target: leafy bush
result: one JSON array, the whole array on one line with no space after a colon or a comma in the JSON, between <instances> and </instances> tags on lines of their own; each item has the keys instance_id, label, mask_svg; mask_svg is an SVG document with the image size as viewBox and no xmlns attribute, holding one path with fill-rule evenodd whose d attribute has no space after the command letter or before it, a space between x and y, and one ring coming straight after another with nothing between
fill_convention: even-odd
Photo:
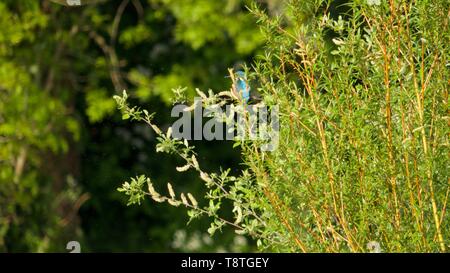
<instances>
[{"instance_id":1,"label":"leafy bush","mask_svg":"<svg viewBox=\"0 0 450 273\"><path fill-rule=\"evenodd\" d=\"M427 252L446 251L450 245L450 222L446 216L449 192L448 161L448 101L450 41L448 1L353 1L348 3L312 0L288 2L280 16L271 17L255 5L251 10L258 18L266 43L265 53L255 60L250 77L265 103L270 106L279 105L280 133L278 149L272 152L262 152L257 141L238 142L246 168L239 177L230 175L228 170L210 174L202 169L193 148L188 142L172 138L170 128L166 134L153 123L151 113L127 104L127 94L115 97L124 117L146 122L159 136L157 151L178 154L187 165L176 167L178 171L195 170L208 191L202 199L186 193L177 193L169 183L166 195L157 192L149 178L141 176L124 183L119 190L130 196L130 204L139 203L147 196L158 202L167 202L173 206L186 206L191 219L204 215L211 217L210 235L227 224L241 234L246 234L256 239L261 250L272 251L335 252ZM199 91L204 103L223 103L221 95L205 95ZM233 203L233 220L228 220L221 216L226 209L225 203Z\"/></svg>"}]
</instances>

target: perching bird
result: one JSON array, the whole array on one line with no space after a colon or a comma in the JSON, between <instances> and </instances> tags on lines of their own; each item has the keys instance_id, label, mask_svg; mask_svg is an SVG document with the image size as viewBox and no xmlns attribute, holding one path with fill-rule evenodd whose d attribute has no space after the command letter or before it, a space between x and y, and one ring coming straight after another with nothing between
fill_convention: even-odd
<instances>
[{"instance_id":1,"label":"perching bird","mask_svg":"<svg viewBox=\"0 0 450 273\"><path fill-rule=\"evenodd\" d=\"M250 97L250 88L245 72L241 71L236 71L234 74L232 90L234 94L235 95L246 104L249 101Z\"/></svg>"},{"instance_id":2,"label":"perching bird","mask_svg":"<svg viewBox=\"0 0 450 273\"><path fill-rule=\"evenodd\" d=\"M88 4L92 4L97 3L102 1L104 0L50 0L50 1L67 6L79 6Z\"/></svg>"},{"instance_id":3,"label":"perching bird","mask_svg":"<svg viewBox=\"0 0 450 273\"><path fill-rule=\"evenodd\" d=\"M250 98L250 86L248 83L247 78L245 72L241 71L237 71L235 74L235 84L234 89L235 91L244 102L247 103Z\"/></svg>"},{"instance_id":4,"label":"perching bird","mask_svg":"<svg viewBox=\"0 0 450 273\"><path fill-rule=\"evenodd\" d=\"M229 71L231 76L227 76L233 79L232 91L233 95L239 100L245 104L256 104L261 103L262 99L258 92L254 90L251 91L250 83L244 71L239 70L235 72L234 72L230 69Z\"/></svg>"}]
</instances>

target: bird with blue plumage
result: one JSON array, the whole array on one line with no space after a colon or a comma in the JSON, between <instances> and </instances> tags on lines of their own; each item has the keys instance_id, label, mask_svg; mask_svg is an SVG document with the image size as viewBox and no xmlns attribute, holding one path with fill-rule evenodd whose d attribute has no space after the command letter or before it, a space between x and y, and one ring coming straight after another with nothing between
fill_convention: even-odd
<instances>
[{"instance_id":1,"label":"bird with blue plumage","mask_svg":"<svg viewBox=\"0 0 450 273\"><path fill-rule=\"evenodd\" d=\"M232 80L232 93L236 99L246 104L249 101L250 97L250 89L251 89L247 79L246 73L243 71L239 70L235 72L231 69L229 70L230 76L229 76Z\"/></svg>"},{"instance_id":2,"label":"bird with blue plumage","mask_svg":"<svg viewBox=\"0 0 450 273\"><path fill-rule=\"evenodd\" d=\"M246 74L244 71L236 71L234 77L235 82L234 83L233 90L237 95L244 103L248 103L248 102L250 98L250 89L251 89L247 79Z\"/></svg>"},{"instance_id":3,"label":"bird with blue plumage","mask_svg":"<svg viewBox=\"0 0 450 273\"><path fill-rule=\"evenodd\" d=\"M250 82L245 71L240 70L234 71L233 69L229 69L229 75L231 76L226 76L227 78L231 78L232 82L231 92L231 96L242 104L248 104L257 103L261 102L261 98L259 94L254 90L252 90Z\"/></svg>"}]
</instances>

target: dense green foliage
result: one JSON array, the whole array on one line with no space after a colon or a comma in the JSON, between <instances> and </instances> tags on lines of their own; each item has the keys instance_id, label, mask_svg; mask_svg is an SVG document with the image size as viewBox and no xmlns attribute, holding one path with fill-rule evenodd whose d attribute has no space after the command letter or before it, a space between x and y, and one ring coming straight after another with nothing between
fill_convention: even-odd
<instances>
[{"instance_id":1,"label":"dense green foliage","mask_svg":"<svg viewBox=\"0 0 450 273\"><path fill-rule=\"evenodd\" d=\"M47 0L2 0L0 4L0 251L19 252L65 251L67 241L81 241L81 251L253 251L338 252L392 251L445 252L450 248L450 224L448 215L449 179L448 103L450 40L450 5L447 0L423 1L385 0L268 0L264 1L238 0L213 1L205 0L112 0L79 7L65 7ZM246 67L253 93L257 92L266 106L279 107L280 133L278 149L272 152L261 151L261 141L179 141L170 135L170 108L174 102L190 101L198 93L206 105L240 104L226 92L231 85L228 68Z\"/></svg>"},{"instance_id":2,"label":"dense green foliage","mask_svg":"<svg viewBox=\"0 0 450 273\"><path fill-rule=\"evenodd\" d=\"M156 151L178 154L186 162L184 167L176 167L178 171L194 170L209 191L206 195L189 199L169 184L167 190L154 189L164 183L139 176L123 184L119 190L129 195L131 204L140 202L148 196L155 201L188 208L191 219L203 216L211 218L210 233L229 225L239 234L246 234L256 239L260 248L271 251L338 252L430 252L447 251L450 246L450 222L447 214L450 185L448 163L449 148L448 103L450 40L449 21L450 9L448 1L353 1L340 6L329 5L329 1L291 1L280 17L272 17L255 5L253 12L258 19L266 41L265 50L254 62L251 78L259 84L258 90L266 104L280 108L280 141L278 149L272 152L261 151L259 141L239 142L247 169L237 176L215 171L206 172L196 159L197 155L189 144L171 137L171 131L162 132L147 112L127 104L127 94L116 98L124 117L145 122L160 136ZM205 105L221 104L223 97L211 94L207 96L199 92ZM233 219L222 216L231 209L223 205L233 203Z\"/></svg>"},{"instance_id":3,"label":"dense green foliage","mask_svg":"<svg viewBox=\"0 0 450 273\"><path fill-rule=\"evenodd\" d=\"M259 181L275 196L282 200L280 214L287 221L277 228L292 240L284 245L292 249L307 251L366 251L371 242L378 242L383 251L445 251L449 247L450 224L446 215L449 189L448 144L449 30L449 1L355 1L348 5L348 11L334 19L315 1L305 4L297 1L291 10L302 7L315 15L309 24L298 25L299 18L293 11L287 18L292 24L292 29L283 30L281 25L263 16L262 20L266 26L269 53L256 66L256 72L263 84L261 90L269 100L275 101L283 109L279 152L268 155L262 161L260 153L247 149L244 153L250 167ZM332 36L333 48L328 50L328 36Z\"/></svg>"},{"instance_id":4,"label":"dense green foliage","mask_svg":"<svg viewBox=\"0 0 450 273\"><path fill-rule=\"evenodd\" d=\"M68 240L80 240L83 251L154 251L235 249L234 236L230 233L215 241L205 240L201 222L185 227L186 217L184 212L165 207L125 208L126 200L115 188L127 177L143 172L151 172L154 178L169 179L175 183L188 184L192 176L173 177L170 167L177 159L155 157L150 147L156 140L148 128L121 122L112 96L125 88L134 94L135 103L143 103L160 113L168 113L172 98L171 88L179 86L225 88L229 83L225 77L227 68L249 60L263 43L252 16L245 11L245 1L225 1L226 8L217 1L161 1L157 0L107 1L94 5L68 8L46 0L5 0L0 5L0 251L64 251ZM199 148L207 154L220 155L209 161L212 168L222 164L238 169L238 154L225 145L201 144ZM162 116L158 119L161 124L169 124L170 119ZM200 187L194 187L192 191L201 191Z\"/></svg>"}]
</instances>

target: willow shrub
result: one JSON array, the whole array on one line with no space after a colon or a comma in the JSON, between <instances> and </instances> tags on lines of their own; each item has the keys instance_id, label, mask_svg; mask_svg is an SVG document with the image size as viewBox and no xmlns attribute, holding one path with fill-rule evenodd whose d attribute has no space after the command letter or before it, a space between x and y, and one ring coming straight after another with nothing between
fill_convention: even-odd
<instances>
[{"instance_id":1,"label":"willow shrub","mask_svg":"<svg viewBox=\"0 0 450 273\"><path fill-rule=\"evenodd\" d=\"M336 8L326 1L302 1L290 1L281 16L271 17L255 6L252 11L257 17L266 41L265 54L256 59L250 75L265 103L270 106L279 105L280 133L278 150L270 152L261 151L258 141L235 142L242 148L242 157L247 169L239 176L231 176L228 169L213 173L204 172L189 141L173 139L170 130L165 134L152 121L152 114L127 104L127 94L115 97L125 118L130 118L148 123L159 136L158 151L178 154L187 164L177 167L177 171L197 171L207 190L206 196L195 197L187 193L179 193L169 184L165 194L155 191L154 183L161 190L161 182L155 183L143 175L124 183L120 189L130 196L130 204L139 203L147 196L158 202L167 202L171 205L187 207L191 218L203 216L211 217L210 234L226 225L231 226L239 234L246 234L255 238L261 250L303 252L445 252L450 246L450 222L446 214L449 194L448 137L449 37L449 2L445 0L427 1L352 1ZM205 104L223 103L223 97L210 93L208 97L199 90ZM232 219L225 219L223 203L233 203Z\"/></svg>"}]
</instances>

